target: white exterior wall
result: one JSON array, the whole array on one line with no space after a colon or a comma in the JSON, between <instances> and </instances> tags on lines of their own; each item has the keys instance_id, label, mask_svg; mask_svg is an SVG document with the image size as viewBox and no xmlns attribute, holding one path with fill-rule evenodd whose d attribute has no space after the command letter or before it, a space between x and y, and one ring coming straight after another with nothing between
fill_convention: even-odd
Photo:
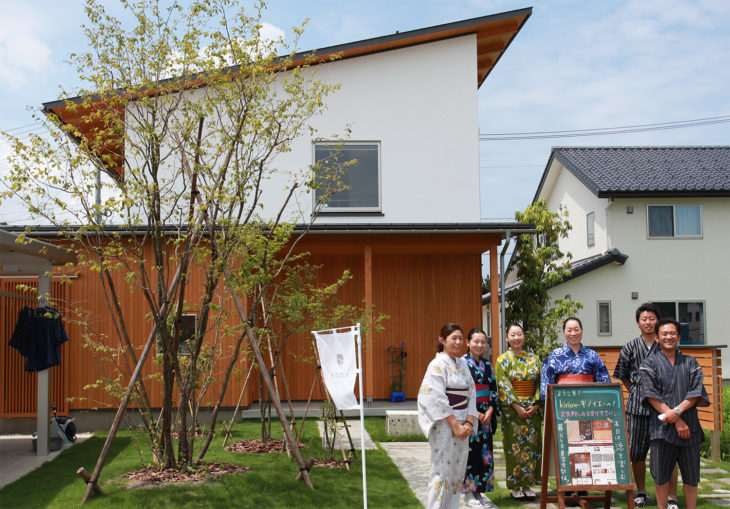
<instances>
[{"instance_id":1,"label":"white exterior wall","mask_svg":"<svg viewBox=\"0 0 730 509\"><path fill-rule=\"evenodd\" d=\"M605 209L609 200L599 198L589 190L569 171L558 161L554 159L550 173L552 174L547 182L548 186L543 187L540 197L546 198L549 211L558 212L561 206L569 211L568 219L572 227L568 237L560 240L561 250L565 253L570 252L573 256L572 260L578 260L602 253L609 249L609 242L606 224L606 214ZM587 244L587 224L586 217L589 212L594 212L594 239L595 243L591 248Z\"/></svg>"},{"instance_id":2,"label":"white exterior wall","mask_svg":"<svg viewBox=\"0 0 730 509\"><path fill-rule=\"evenodd\" d=\"M470 35L462 37L349 59L315 66L317 79L341 84L341 88L327 99L328 108L325 114L312 122L320 138L327 138L334 133L344 136L346 126L351 125L350 141L379 141L381 146L381 215L321 216L316 223L403 223L476 222L480 221L478 138L477 70L476 36ZM316 138L306 137L295 143L292 152L279 157L275 163L281 168L298 168L313 163L312 143ZM312 196L299 195L298 200L306 219L311 214ZM270 182L281 188L286 182Z\"/></svg>"},{"instance_id":3,"label":"white exterior wall","mask_svg":"<svg viewBox=\"0 0 730 509\"><path fill-rule=\"evenodd\" d=\"M676 199L654 198L629 199L621 198L614 200L606 210L612 244L607 248L617 248L629 257L624 265L611 264L550 289L551 297L562 297L567 293L585 305L578 315L584 322L584 342L589 345L617 346L638 335L634 310L642 303L648 301L704 301L706 343L710 345L729 345L726 319L730 314L730 298L727 288L730 281L730 198L680 198ZM647 225L647 204L658 205L701 205L703 236L695 239L649 239ZM600 299L611 301L612 334L608 336L597 336L597 303ZM722 349L724 378L730 378L730 348ZM627 206L633 206L633 214L627 214ZM632 292L638 292L638 299L631 299Z\"/></svg>"},{"instance_id":4,"label":"white exterior wall","mask_svg":"<svg viewBox=\"0 0 730 509\"><path fill-rule=\"evenodd\" d=\"M269 166L275 170L262 185L260 216L265 219L276 218L294 175L307 170L314 161L313 142L340 138L354 142L380 142L381 210L380 214L322 215L317 220L318 224L367 223L423 223L480 222L479 150L476 35L471 35L312 66L314 79L341 86L324 99L328 107L323 115L312 118L309 123L317 132L312 136L309 132L292 143L291 151L278 155ZM282 219L298 223L309 222L313 207L313 194L302 188L290 203ZM180 191L182 182L178 176L173 182L161 177L166 195ZM179 159L172 149L171 163L179 167ZM195 95L204 93L198 89L188 93ZM183 218L187 205L180 206ZM285 79L286 72L277 81ZM351 131L346 138L348 125Z\"/></svg>"}]
</instances>

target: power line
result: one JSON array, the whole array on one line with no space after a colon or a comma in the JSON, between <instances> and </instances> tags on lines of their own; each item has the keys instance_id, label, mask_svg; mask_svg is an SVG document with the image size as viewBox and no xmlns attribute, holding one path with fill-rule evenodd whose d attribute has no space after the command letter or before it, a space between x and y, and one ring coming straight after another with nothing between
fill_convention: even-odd
<instances>
[{"instance_id":1,"label":"power line","mask_svg":"<svg viewBox=\"0 0 730 509\"><path fill-rule=\"evenodd\" d=\"M617 134L676 129L724 123L730 122L730 116L719 116L698 119L648 124L634 125L589 129L566 130L560 131L519 132L501 133L480 133L480 141L522 140L531 139L541 139L579 137Z\"/></svg>"}]
</instances>

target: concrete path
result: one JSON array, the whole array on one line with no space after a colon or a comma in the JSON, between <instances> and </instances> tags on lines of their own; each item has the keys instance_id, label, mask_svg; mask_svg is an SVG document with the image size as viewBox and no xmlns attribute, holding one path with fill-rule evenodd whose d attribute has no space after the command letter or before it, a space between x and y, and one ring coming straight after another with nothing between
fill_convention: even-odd
<instances>
[{"instance_id":1,"label":"concrete path","mask_svg":"<svg viewBox=\"0 0 730 509\"><path fill-rule=\"evenodd\" d=\"M13 482L39 467L45 462L53 459L60 454L61 450L50 452L48 456L37 456L36 452L32 450L32 437L29 433L28 435L6 435L0 436L0 488ZM77 439L74 444L82 442L91 436L91 433L77 433Z\"/></svg>"}]
</instances>

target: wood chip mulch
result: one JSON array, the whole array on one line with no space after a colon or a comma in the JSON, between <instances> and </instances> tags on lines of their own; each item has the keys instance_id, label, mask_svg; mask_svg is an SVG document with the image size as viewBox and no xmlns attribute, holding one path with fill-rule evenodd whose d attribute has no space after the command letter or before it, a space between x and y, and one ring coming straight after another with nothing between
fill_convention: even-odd
<instances>
[{"instance_id":1,"label":"wood chip mulch","mask_svg":"<svg viewBox=\"0 0 730 509\"><path fill-rule=\"evenodd\" d=\"M317 467L322 467L332 469L342 469L346 468L347 464L351 462L343 460L316 460L314 466Z\"/></svg>"},{"instance_id":2,"label":"wood chip mulch","mask_svg":"<svg viewBox=\"0 0 730 509\"><path fill-rule=\"evenodd\" d=\"M281 439L271 439L263 443L260 439L252 439L250 440L241 440L225 447L225 450L238 453L258 454L277 453L282 452L282 449L284 441ZM302 449L307 447L307 445L302 443L298 443L299 448Z\"/></svg>"},{"instance_id":3,"label":"wood chip mulch","mask_svg":"<svg viewBox=\"0 0 730 509\"><path fill-rule=\"evenodd\" d=\"M135 485L157 485L175 482L197 482L212 478L216 478L231 473L242 473L252 471L249 467L227 463L221 463L201 462L193 468L184 471L180 471L176 469L165 469L161 466L154 466L127 473L125 476L133 481Z\"/></svg>"}]
</instances>

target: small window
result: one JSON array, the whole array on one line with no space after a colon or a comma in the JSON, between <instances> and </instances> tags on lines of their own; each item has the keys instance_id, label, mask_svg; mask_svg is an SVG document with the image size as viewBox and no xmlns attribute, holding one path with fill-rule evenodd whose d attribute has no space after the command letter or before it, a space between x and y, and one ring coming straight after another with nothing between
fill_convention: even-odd
<instances>
[{"instance_id":1,"label":"small window","mask_svg":"<svg viewBox=\"0 0 730 509\"><path fill-rule=\"evenodd\" d=\"M327 192L328 183L337 182L343 184L346 188L332 194L322 208L322 212L335 211L333 212L380 211L380 144L376 142L362 142L337 144L331 143L317 143L314 147L314 163L321 165L316 181L317 187L315 194L316 204Z\"/></svg>"},{"instance_id":2,"label":"small window","mask_svg":"<svg viewBox=\"0 0 730 509\"><path fill-rule=\"evenodd\" d=\"M180 337L178 347L178 353L182 355L190 355L190 342L194 341L197 333L197 314L184 314L181 316ZM162 347L160 338L158 334L157 341L157 354L162 354Z\"/></svg>"},{"instance_id":3,"label":"small window","mask_svg":"<svg viewBox=\"0 0 730 509\"><path fill-rule=\"evenodd\" d=\"M591 212L586 215L587 241L587 246L591 247L595 245L595 229L594 212Z\"/></svg>"},{"instance_id":4,"label":"small window","mask_svg":"<svg viewBox=\"0 0 730 509\"><path fill-rule=\"evenodd\" d=\"M598 301L598 335L611 335L611 310L610 301Z\"/></svg>"},{"instance_id":5,"label":"small window","mask_svg":"<svg viewBox=\"0 0 730 509\"><path fill-rule=\"evenodd\" d=\"M650 238L691 237L700 237L702 234L701 221L701 210L699 205L671 205L651 206L648 206L648 229Z\"/></svg>"},{"instance_id":6,"label":"small window","mask_svg":"<svg viewBox=\"0 0 730 509\"><path fill-rule=\"evenodd\" d=\"M676 302L672 301L666 301L664 302L653 302L660 310L661 318L671 318L677 320L680 324L680 344L706 344L705 324L704 315L704 302L680 301Z\"/></svg>"}]
</instances>

